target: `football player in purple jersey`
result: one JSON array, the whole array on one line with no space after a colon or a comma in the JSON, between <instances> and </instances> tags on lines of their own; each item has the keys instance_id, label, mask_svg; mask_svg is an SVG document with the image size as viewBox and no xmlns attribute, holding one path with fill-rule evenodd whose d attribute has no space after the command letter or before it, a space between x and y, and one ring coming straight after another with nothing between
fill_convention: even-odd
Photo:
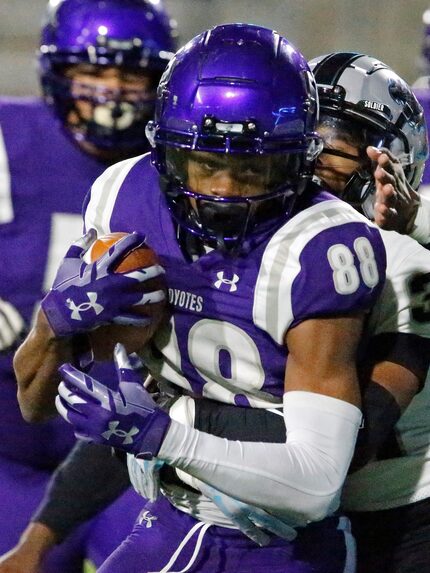
<instances>
[{"instance_id":1,"label":"football player in purple jersey","mask_svg":"<svg viewBox=\"0 0 430 573\"><path fill-rule=\"evenodd\" d=\"M42 34L39 55L39 69L44 98L0 98L0 160L2 173L0 187L0 233L2 248L0 259L3 275L0 285L0 425L2 438L0 446L0 554L10 550L18 541L32 513L42 499L45 487L53 471L76 441L68 426L59 418L37 426L30 426L23 421L16 399L16 383L12 366L13 352L28 328L41 299L51 284L56 267L71 240L82 233L81 209L83 200L92 182L114 161L146 152L148 146L144 133L145 124L153 114L156 87L174 47L173 32L167 15L161 5L143 0L66 0L49 2ZM99 539L94 545L93 556L99 564L128 529L141 505L130 490L113 511L103 514L110 534L102 541L102 519L99 523ZM68 544L55 550L50 561L43 566L43 571L81 571L83 557L91 543L91 537L82 529ZM0 569L33 571L28 562L15 563L10 555L2 559ZM41 525L29 526L37 543L46 544L48 530ZM30 531L26 530L20 542L28 549L36 547L29 545ZM115 527L107 524L109 519L117 521ZM117 519L118 512L123 514L124 523Z\"/></svg>"},{"instance_id":2,"label":"football player in purple jersey","mask_svg":"<svg viewBox=\"0 0 430 573\"><path fill-rule=\"evenodd\" d=\"M414 241L395 232L382 232L387 251L387 281L377 307L371 312L366 335L369 339L360 362L364 371L362 394L365 424L359 435L354 458L343 494L343 507L349 510L358 541L358 568L361 573L378 570L403 571L406 565L413 571L425 570L428 563L427 535L428 493L428 424L429 386L426 376L429 363L430 325L423 298L430 269L430 254ZM405 181L414 190L419 187L428 151L426 128L421 107L416 102L408 85L387 66L374 58L361 54L340 52L320 57L309 62L317 80L320 97L320 119L318 131L324 138L324 149L317 161L316 173L333 192L372 218L374 196L379 174L375 158L384 153L391 156L402 176L391 184L400 190ZM188 421L196 427L226 437L227 428L231 438L241 439L267 441L269 427L276 442L280 434L285 438L285 430L267 410L267 427L262 427L262 417L257 409L237 409L233 424L229 427L225 407L209 408L202 399L194 402L195 415ZM132 480L148 498L148 480L152 478L154 487L154 468L141 460L130 465ZM218 493L224 512L240 512L243 520L250 515L250 508ZM200 482L199 487L206 494L208 489ZM171 413L177 417L178 402ZM407 114L408 121L402 121L403 114ZM403 449L400 456L397 444Z\"/></svg>"},{"instance_id":3,"label":"football player in purple jersey","mask_svg":"<svg viewBox=\"0 0 430 573\"><path fill-rule=\"evenodd\" d=\"M29 421L54 411L53 399L60 376L55 371L68 352L71 359L70 341L77 337L85 345L85 331L104 323L136 324L141 318L132 308L152 301L138 293L146 278L143 272L119 278L110 271L118 259L144 239L156 250L164 268L174 315L168 328L162 328L142 354L155 379L180 395L169 417L140 385L121 347L116 350L119 384L117 392L69 365L63 366L58 408L80 437L124 449L139 458L157 457L165 463L161 498L147 505L132 534L99 571L214 570L329 572L352 570L354 566L344 522L336 513L342 486L351 459L361 419L359 386L355 362L365 318L381 291L384 282L385 252L378 230L352 208L311 182L314 164L322 145L315 131L318 112L315 83L304 58L287 40L271 30L244 24L221 25L196 37L174 56L159 85L156 116L148 131L154 153L111 167L93 186L84 217L88 234L70 248L45 299L31 333L17 353L15 361L22 411ZM188 395L209 397L216 403L265 409L283 406L288 441L259 443L218 438L190 427L186 416L193 412ZM265 547L258 547L237 530L219 509L223 499L212 500L200 492L212 488L278 516L299 530L296 540L276 539ZM81 259L96 234L119 230L135 232L98 262L87 265Z\"/></svg>"}]
</instances>

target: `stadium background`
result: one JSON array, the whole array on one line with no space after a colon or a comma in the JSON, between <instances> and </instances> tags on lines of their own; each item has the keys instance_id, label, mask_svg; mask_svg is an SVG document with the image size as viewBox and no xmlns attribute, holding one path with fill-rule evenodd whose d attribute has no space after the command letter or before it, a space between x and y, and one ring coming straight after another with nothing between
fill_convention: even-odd
<instances>
[{"instance_id":1,"label":"stadium background","mask_svg":"<svg viewBox=\"0 0 430 573\"><path fill-rule=\"evenodd\" d=\"M419 58L423 33L422 14L430 5L429 0L410 0L404 1L382 0L165 0L165 4L171 15L177 21L181 44L203 30L218 23L230 21L244 21L275 28L297 46L307 58L336 50L363 51L381 59L391 66L411 84L419 74ZM0 94L38 94L38 84L35 69L35 54L41 20L47 0L0 0Z\"/></svg>"}]
</instances>

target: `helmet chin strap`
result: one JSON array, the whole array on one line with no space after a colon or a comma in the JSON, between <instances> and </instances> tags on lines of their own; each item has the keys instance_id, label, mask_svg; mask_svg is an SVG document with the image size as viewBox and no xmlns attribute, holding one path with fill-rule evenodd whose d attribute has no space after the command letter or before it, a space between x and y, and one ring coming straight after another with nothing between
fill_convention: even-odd
<instances>
[{"instance_id":1,"label":"helmet chin strap","mask_svg":"<svg viewBox=\"0 0 430 573\"><path fill-rule=\"evenodd\" d=\"M363 206L369 196L373 197L375 189L373 178L371 175L364 177L357 171L355 171L347 182L343 190L339 195L341 199L349 203L360 210L363 210Z\"/></svg>"},{"instance_id":2,"label":"helmet chin strap","mask_svg":"<svg viewBox=\"0 0 430 573\"><path fill-rule=\"evenodd\" d=\"M365 215L368 219L373 220L374 218L374 200L375 186L372 177L364 177L356 171L351 176L347 182L342 192L338 193L339 192L332 191L334 195L346 202ZM316 175L313 176L313 181L320 186L332 190L325 181Z\"/></svg>"}]
</instances>

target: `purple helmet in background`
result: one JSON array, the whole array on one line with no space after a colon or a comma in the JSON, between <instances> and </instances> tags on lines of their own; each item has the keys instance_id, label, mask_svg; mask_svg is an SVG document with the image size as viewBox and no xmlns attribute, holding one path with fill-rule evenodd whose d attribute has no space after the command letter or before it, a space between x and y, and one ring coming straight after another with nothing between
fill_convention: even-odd
<instances>
[{"instance_id":1,"label":"purple helmet in background","mask_svg":"<svg viewBox=\"0 0 430 573\"><path fill-rule=\"evenodd\" d=\"M89 121L80 116L80 128L66 131L79 141L88 141L100 149L122 149L129 154L133 149L140 150L144 147L144 129L147 122L153 115L155 100L156 86L169 60L175 51L174 28L161 4L145 0L51 0L48 5L45 24L42 29L39 61L42 87L46 101L51 104L63 124L67 127L67 118L71 110L76 111L76 100L89 101L93 109L93 117ZM64 71L73 64L87 64L99 66L117 66L133 72L142 72L151 78L151 89L128 98L124 91L83 86L77 95L73 93L71 80L65 77Z\"/></svg>"},{"instance_id":2,"label":"purple helmet in background","mask_svg":"<svg viewBox=\"0 0 430 573\"><path fill-rule=\"evenodd\" d=\"M214 240L219 245L237 244L245 237L272 227L289 212L294 197L301 193L312 174L314 162L321 145L315 131L318 113L316 86L305 59L300 52L285 39L272 30L248 24L228 24L218 26L199 35L186 44L171 60L160 82L158 91L155 119L147 125L147 135L153 147L153 162L162 176L169 205L176 221L187 230L206 239ZM249 197L210 197L192 192L187 186L184 159L192 151L202 151L228 155L232 158L266 157L273 174L273 183L264 195Z\"/></svg>"}]
</instances>

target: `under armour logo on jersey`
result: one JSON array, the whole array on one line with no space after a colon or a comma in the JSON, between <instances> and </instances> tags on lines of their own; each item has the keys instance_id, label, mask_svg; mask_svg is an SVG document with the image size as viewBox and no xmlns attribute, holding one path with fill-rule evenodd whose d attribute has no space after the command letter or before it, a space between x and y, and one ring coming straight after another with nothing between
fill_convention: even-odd
<instances>
[{"instance_id":1,"label":"under armour logo on jersey","mask_svg":"<svg viewBox=\"0 0 430 573\"><path fill-rule=\"evenodd\" d=\"M120 421L111 421L109 424L109 430L108 430L101 434L104 439L109 440L113 435L120 438L124 438L122 444L125 445L133 443L133 436L140 432L134 425L128 432L118 428Z\"/></svg>"},{"instance_id":2,"label":"under armour logo on jersey","mask_svg":"<svg viewBox=\"0 0 430 573\"><path fill-rule=\"evenodd\" d=\"M222 285L229 285L229 292L233 292L237 291L237 288L236 283L240 281L239 276L233 273L233 277L234 278L230 279L224 277L224 271L220 271L216 274L218 279L214 284L214 286L219 289L221 289Z\"/></svg>"},{"instance_id":3,"label":"under armour logo on jersey","mask_svg":"<svg viewBox=\"0 0 430 573\"><path fill-rule=\"evenodd\" d=\"M96 315L100 314L104 309L104 307L96 302L97 300L97 293L93 292L86 292L89 302L85 302L78 305L70 298L66 301L68 308L72 310L71 317L74 320L82 320L81 314L91 309L93 309Z\"/></svg>"},{"instance_id":4,"label":"under armour logo on jersey","mask_svg":"<svg viewBox=\"0 0 430 573\"><path fill-rule=\"evenodd\" d=\"M144 511L139 518L139 525L144 525L142 524L146 522L146 528L151 528L152 526L152 522L157 520L158 518L157 517L152 515L149 511Z\"/></svg>"}]
</instances>

